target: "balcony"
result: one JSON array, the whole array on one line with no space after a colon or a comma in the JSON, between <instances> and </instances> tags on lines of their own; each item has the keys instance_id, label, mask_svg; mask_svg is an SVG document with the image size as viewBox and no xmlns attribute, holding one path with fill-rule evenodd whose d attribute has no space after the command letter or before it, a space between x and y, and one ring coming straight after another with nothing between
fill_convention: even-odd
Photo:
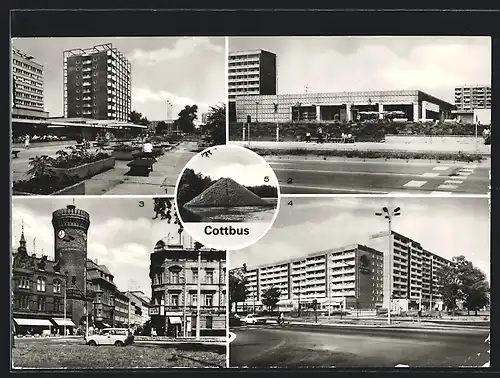
<instances>
[{"instance_id":1,"label":"balcony","mask_svg":"<svg viewBox=\"0 0 500 378\"><path fill-rule=\"evenodd\" d=\"M89 82L84 82L83 85L84 87L89 86L91 86L91 83Z\"/></svg>"},{"instance_id":2,"label":"balcony","mask_svg":"<svg viewBox=\"0 0 500 378\"><path fill-rule=\"evenodd\" d=\"M91 77L91 75L85 75L81 77L84 79L90 79Z\"/></svg>"},{"instance_id":3,"label":"balcony","mask_svg":"<svg viewBox=\"0 0 500 378\"><path fill-rule=\"evenodd\" d=\"M89 67L87 68L82 68L84 69L81 71L85 72L89 72L93 70Z\"/></svg>"}]
</instances>

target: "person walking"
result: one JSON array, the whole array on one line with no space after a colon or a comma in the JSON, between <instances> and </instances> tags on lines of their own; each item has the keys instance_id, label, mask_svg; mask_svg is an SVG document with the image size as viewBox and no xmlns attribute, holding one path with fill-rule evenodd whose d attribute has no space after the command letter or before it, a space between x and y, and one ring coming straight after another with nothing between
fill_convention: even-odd
<instances>
[{"instance_id":1,"label":"person walking","mask_svg":"<svg viewBox=\"0 0 500 378\"><path fill-rule=\"evenodd\" d=\"M24 143L25 149L29 149L30 145L29 147L30 143L30 138L28 134L25 137Z\"/></svg>"},{"instance_id":2,"label":"person walking","mask_svg":"<svg viewBox=\"0 0 500 378\"><path fill-rule=\"evenodd\" d=\"M284 314L282 311L280 314L280 324L284 324Z\"/></svg>"},{"instance_id":3,"label":"person walking","mask_svg":"<svg viewBox=\"0 0 500 378\"><path fill-rule=\"evenodd\" d=\"M307 132L305 136L305 139L306 143L310 142L311 138L311 133L309 132Z\"/></svg>"},{"instance_id":4,"label":"person walking","mask_svg":"<svg viewBox=\"0 0 500 378\"><path fill-rule=\"evenodd\" d=\"M322 128L320 127L318 127L317 131L318 143L323 143L323 135Z\"/></svg>"}]
</instances>

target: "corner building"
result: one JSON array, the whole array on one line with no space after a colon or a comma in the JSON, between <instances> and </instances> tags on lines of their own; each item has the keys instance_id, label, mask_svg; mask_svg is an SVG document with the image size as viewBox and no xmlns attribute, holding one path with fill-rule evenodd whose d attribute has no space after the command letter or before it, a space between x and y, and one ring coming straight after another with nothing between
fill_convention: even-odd
<instances>
[{"instance_id":1,"label":"corner building","mask_svg":"<svg viewBox=\"0 0 500 378\"><path fill-rule=\"evenodd\" d=\"M88 118L102 120L128 121L131 110L131 65L124 55L110 44L104 44L85 49L75 49L64 51L63 57L64 61L64 118Z\"/></svg>"},{"instance_id":2,"label":"corner building","mask_svg":"<svg viewBox=\"0 0 500 378\"><path fill-rule=\"evenodd\" d=\"M226 279L226 252L212 249L201 249L201 263L198 267L198 251L192 248L186 248L182 245L167 244L161 240L157 242L151 257L150 274L152 289L152 296L150 308L151 323L157 334L163 336L183 335L194 336L196 332L197 308L198 302L200 306L200 335L226 335L226 314L227 302ZM200 284L201 297L196 293Z\"/></svg>"}]
</instances>

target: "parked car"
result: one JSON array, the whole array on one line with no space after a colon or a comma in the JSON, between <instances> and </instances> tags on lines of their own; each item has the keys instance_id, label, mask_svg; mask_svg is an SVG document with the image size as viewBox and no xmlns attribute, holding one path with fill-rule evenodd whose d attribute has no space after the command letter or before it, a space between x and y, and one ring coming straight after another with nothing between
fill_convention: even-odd
<instances>
[{"instance_id":1,"label":"parked car","mask_svg":"<svg viewBox=\"0 0 500 378\"><path fill-rule=\"evenodd\" d=\"M246 324L265 324L266 322L266 318L261 317L256 314L249 314L241 321Z\"/></svg>"},{"instance_id":2,"label":"parked car","mask_svg":"<svg viewBox=\"0 0 500 378\"><path fill-rule=\"evenodd\" d=\"M90 335L86 341L86 344L91 346L104 345L113 345L121 347L132 344L134 340L134 336L128 329L124 328L103 328L99 333L94 335Z\"/></svg>"}]
</instances>

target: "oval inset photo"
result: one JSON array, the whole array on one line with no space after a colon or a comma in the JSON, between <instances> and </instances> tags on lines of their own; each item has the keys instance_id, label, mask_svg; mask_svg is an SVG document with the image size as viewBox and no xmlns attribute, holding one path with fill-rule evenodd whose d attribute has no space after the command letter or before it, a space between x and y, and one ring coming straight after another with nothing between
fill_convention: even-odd
<instances>
[{"instance_id":1,"label":"oval inset photo","mask_svg":"<svg viewBox=\"0 0 500 378\"><path fill-rule=\"evenodd\" d=\"M276 175L270 166L261 156L246 148L233 145L219 145L205 150L194 156L184 168L177 182L175 194L175 200L180 219L186 231L196 240L208 247L225 250L242 249L258 241L270 229L276 218L279 209L280 193Z\"/></svg>"}]
</instances>

